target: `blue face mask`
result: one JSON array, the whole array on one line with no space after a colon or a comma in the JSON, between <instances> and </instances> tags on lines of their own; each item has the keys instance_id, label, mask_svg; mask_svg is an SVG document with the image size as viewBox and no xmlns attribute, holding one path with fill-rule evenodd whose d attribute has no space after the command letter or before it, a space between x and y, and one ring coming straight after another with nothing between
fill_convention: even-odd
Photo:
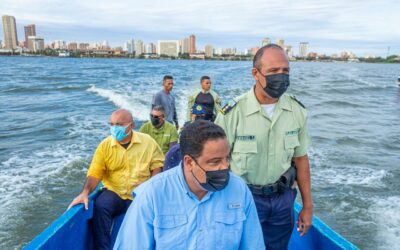
<instances>
[{"instance_id":1,"label":"blue face mask","mask_svg":"<svg viewBox=\"0 0 400 250\"><path fill-rule=\"evenodd\" d=\"M118 141L121 141L125 139L131 132L131 130L127 135L125 132L128 127L130 124L126 125L128 126L117 126L119 125L110 126L110 132L113 137Z\"/></svg>"}]
</instances>

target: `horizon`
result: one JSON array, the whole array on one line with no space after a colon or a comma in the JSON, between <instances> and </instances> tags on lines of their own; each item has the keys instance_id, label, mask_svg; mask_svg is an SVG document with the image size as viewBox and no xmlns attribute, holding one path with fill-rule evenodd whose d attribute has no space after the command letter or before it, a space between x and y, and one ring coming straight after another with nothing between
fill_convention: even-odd
<instances>
[{"instance_id":1,"label":"horizon","mask_svg":"<svg viewBox=\"0 0 400 250\"><path fill-rule=\"evenodd\" d=\"M155 43L159 40L180 40L192 34L196 35L196 48L201 51L207 43L216 48L236 48L240 51L261 45L262 38L269 37L274 44L279 39L284 39L286 45L292 45L294 54L298 54L299 42L309 42L309 52L331 55L349 51L360 57L368 55L382 56L400 54L400 30L395 28L400 18L395 9L400 9L400 2L389 0L377 3L370 1L353 1L349 3L344 0L319 2L311 0L294 3L288 0L277 2L253 0L245 3L238 1L223 2L217 1L204 1L200 3L189 3L179 0L164 2L159 0L151 3L130 2L121 0L111 3L89 0L82 2L75 0L65 3L58 3L48 0L2 0L0 4L1 14L14 16L17 24L18 40L24 41L24 25L36 24L37 36L44 37L46 45L58 39L68 42L83 42L90 43L108 41L111 47L121 46L130 39L141 40L145 43ZM0 40L3 40L3 29L0 29Z\"/></svg>"}]
</instances>

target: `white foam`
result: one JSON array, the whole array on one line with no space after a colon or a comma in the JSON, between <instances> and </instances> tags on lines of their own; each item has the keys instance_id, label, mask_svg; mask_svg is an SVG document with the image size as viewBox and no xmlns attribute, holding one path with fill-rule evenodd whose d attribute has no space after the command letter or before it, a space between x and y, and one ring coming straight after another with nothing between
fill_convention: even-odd
<instances>
[{"instance_id":1,"label":"white foam","mask_svg":"<svg viewBox=\"0 0 400 250\"><path fill-rule=\"evenodd\" d=\"M312 170L312 179L316 186L323 187L335 185L345 185L362 186L378 188L386 186L383 179L391 175L387 170L379 169L373 169L365 166L351 165L341 165L337 164L333 165L329 165L326 153L320 149L319 150L311 149L310 152L310 157L311 161L315 167Z\"/></svg>"},{"instance_id":2,"label":"white foam","mask_svg":"<svg viewBox=\"0 0 400 250\"><path fill-rule=\"evenodd\" d=\"M95 85L91 85L91 87L86 91L94 93L100 96L105 98L113 103L119 108L123 108L129 110L132 114L134 118L147 121L151 105L151 99L148 98L148 95L143 95L142 93L134 92L129 93L127 90L123 93L119 93L113 90L105 89L96 87Z\"/></svg>"},{"instance_id":3,"label":"white foam","mask_svg":"<svg viewBox=\"0 0 400 250\"><path fill-rule=\"evenodd\" d=\"M370 208L369 211L372 216L372 218L375 222L377 227L375 241L379 243L374 245L380 246L380 249L398 249L400 244L400 218L399 214L400 208L400 196L390 196L392 197L381 198L377 198L372 201L373 203Z\"/></svg>"},{"instance_id":4,"label":"white foam","mask_svg":"<svg viewBox=\"0 0 400 250\"><path fill-rule=\"evenodd\" d=\"M71 163L84 160L85 156L81 145L77 144L53 146L49 143L49 147L43 149L39 151L34 151L29 154L16 152L5 161L0 164L0 215L0 225L4 226L10 223L23 225L20 208L24 204L28 204L34 199L44 199L47 195L46 185L51 185L62 182L67 182L68 178L65 176L65 172L81 171L84 176L84 170L71 169Z\"/></svg>"}]
</instances>

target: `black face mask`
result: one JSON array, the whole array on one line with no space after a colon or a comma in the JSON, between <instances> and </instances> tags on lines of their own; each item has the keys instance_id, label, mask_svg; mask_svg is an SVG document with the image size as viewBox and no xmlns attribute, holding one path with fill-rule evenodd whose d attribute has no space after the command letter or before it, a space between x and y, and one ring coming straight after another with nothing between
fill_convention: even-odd
<instances>
[{"instance_id":1,"label":"black face mask","mask_svg":"<svg viewBox=\"0 0 400 250\"><path fill-rule=\"evenodd\" d=\"M205 190L214 192L216 191L220 191L226 187L229 181L230 176L229 173L229 168L221 170L209 171L204 170L197 162L198 161L194 160L199 167L206 173L206 181L205 183L201 183L192 172L192 174L194 177Z\"/></svg>"},{"instance_id":2,"label":"black face mask","mask_svg":"<svg viewBox=\"0 0 400 250\"><path fill-rule=\"evenodd\" d=\"M151 121L152 125L156 127L156 126L160 125L161 121L159 117L151 117Z\"/></svg>"},{"instance_id":3,"label":"black face mask","mask_svg":"<svg viewBox=\"0 0 400 250\"><path fill-rule=\"evenodd\" d=\"M290 85L289 76L288 74L280 73L266 76L265 77L267 85L263 89L270 97L278 99L281 96L285 93L289 86Z\"/></svg>"}]
</instances>

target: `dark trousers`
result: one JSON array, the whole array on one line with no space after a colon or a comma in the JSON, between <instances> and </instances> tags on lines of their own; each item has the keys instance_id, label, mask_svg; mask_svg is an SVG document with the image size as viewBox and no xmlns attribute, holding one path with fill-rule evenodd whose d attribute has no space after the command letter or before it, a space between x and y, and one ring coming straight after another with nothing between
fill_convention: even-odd
<instances>
[{"instance_id":1,"label":"dark trousers","mask_svg":"<svg viewBox=\"0 0 400 250\"><path fill-rule=\"evenodd\" d=\"M122 213L125 213L129 206L132 200L123 200L115 193L106 189L102 189L99 195L96 199L94 203L93 225L93 229L94 243L95 249L111 250L111 230L113 218Z\"/></svg>"},{"instance_id":2,"label":"dark trousers","mask_svg":"<svg viewBox=\"0 0 400 250\"><path fill-rule=\"evenodd\" d=\"M297 191L296 189L289 189L281 194L277 193L270 196L253 195L259 218L262 228L266 249L278 250L287 249L288 245L294 225L294 201L296 197Z\"/></svg>"}]
</instances>

